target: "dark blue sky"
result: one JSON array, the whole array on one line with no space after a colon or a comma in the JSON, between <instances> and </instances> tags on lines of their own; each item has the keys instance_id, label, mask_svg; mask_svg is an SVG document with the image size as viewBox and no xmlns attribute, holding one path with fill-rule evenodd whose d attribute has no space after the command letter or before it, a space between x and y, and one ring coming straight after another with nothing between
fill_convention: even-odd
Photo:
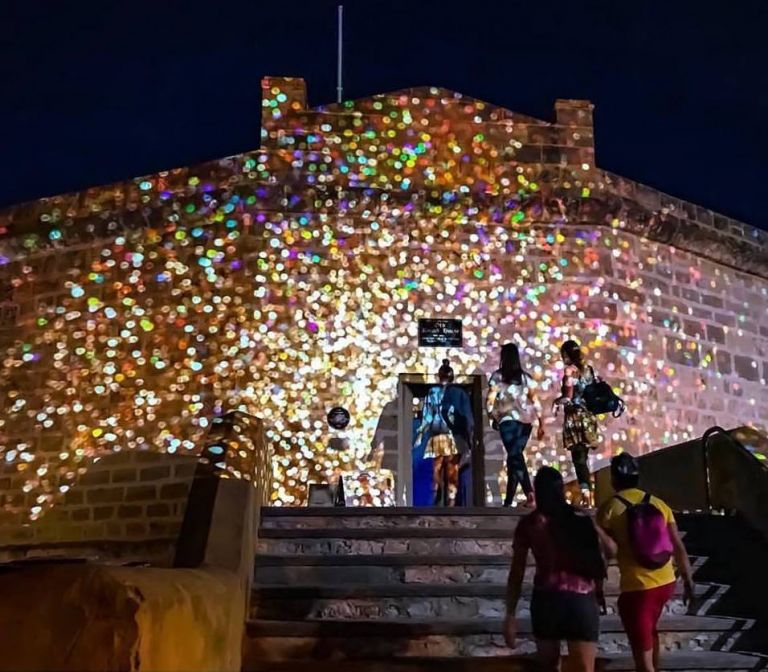
<instances>
[{"instance_id":1,"label":"dark blue sky","mask_svg":"<svg viewBox=\"0 0 768 672\"><path fill-rule=\"evenodd\" d=\"M768 188L768 1L748 0L729 2L627 0L540 2L509 0L459 2L358 0L345 2L345 95L352 98L422 84L441 85L536 117L551 118L555 98L588 98L596 104L597 164L602 167L768 229L762 201ZM0 203L8 204L245 151L259 145L259 79L264 74L304 76L312 105L331 101L335 94L335 4L324 0L268 2L255 0L199 1L158 0L110 1L5 0L0 8L0 152Z\"/></svg>"}]
</instances>

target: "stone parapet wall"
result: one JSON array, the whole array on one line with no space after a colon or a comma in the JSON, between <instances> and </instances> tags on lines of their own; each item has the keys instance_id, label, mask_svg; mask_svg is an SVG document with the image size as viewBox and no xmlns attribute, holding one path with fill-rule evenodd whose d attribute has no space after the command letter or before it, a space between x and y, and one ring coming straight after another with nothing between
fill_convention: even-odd
<instances>
[{"instance_id":1,"label":"stone parapet wall","mask_svg":"<svg viewBox=\"0 0 768 672\"><path fill-rule=\"evenodd\" d=\"M23 490L24 476L7 464L0 474L4 512L0 517L0 561L66 556L121 562L147 562L162 566L170 566L187 502L187 497L197 461L194 457L132 451L106 455L83 470L82 474L73 481L48 510L32 522L22 511L28 510L31 498Z\"/></svg>"}]
</instances>

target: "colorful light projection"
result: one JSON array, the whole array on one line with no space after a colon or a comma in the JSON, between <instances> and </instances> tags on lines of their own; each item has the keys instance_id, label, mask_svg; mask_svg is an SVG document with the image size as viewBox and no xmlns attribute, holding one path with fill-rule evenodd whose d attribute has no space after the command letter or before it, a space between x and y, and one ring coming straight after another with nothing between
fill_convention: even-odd
<instances>
[{"instance_id":1,"label":"colorful light projection","mask_svg":"<svg viewBox=\"0 0 768 672\"><path fill-rule=\"evenodd\" d=\"M5 509L38 518L93 456L120 450L197 451L213 415L235 408L262 417L273 449L273 504L303 504L307 482L369 467L372 436L383 407L394 398L398 372L434 372L445 353L416 349L419 317L460 317L464 322L466 349L449 353L459 372L493 371L501 343L514 338L524 349L527 366L539 382L545 407L558 393L562 367L557 348L571 336L583 342L591 361L627 401L630 410L622 420L606 423L600 456L622 448L643 452L700 433L714 411L700 401L722 397L729 332L735 337L740 317L721 327L722 343L708 336L716 318L692 316L694 301L684 305L669 282L722 297L735 285L748 287L740 274L626 233L624 219L599 220L586 206L605 185L590 163L572 164L591 153L591 139L570 132L569 163L554 169L541 158L524 159L538 145L529 119L435 90L375 98L298 115L302 105L276 85L265 95L265 149L201 166L137 179L130 189L107 187L72 198L39 202L33 210L40 223L38 232L7 238L0 249L3 277L13 285L19 319L0 367L2 460L23 495L6 499ZM555 464L569 472L571 464L560 448L559 420L549 417L549 437L529 448L530 465ZM753 423L762 411L756 399L759 383L735 377L729 384L742 386L741 406L722 409L726 416ZM349 409L352 419L343 450L331 450L324 414L335 404ZM748 280L760 307L768 306L768 282ZM545 123L536 122L537 133L554 133Z\"/></svg>"}]
</instances>

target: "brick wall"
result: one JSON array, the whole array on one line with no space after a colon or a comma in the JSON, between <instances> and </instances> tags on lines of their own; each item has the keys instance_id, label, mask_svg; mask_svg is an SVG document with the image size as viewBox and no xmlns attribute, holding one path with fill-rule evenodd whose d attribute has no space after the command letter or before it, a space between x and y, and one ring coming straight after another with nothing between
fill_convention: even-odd
<instances>
[{"instance_id":1,"label":"brick wall","mask_svg":"<svg viewBox=\"0 0 768 672\"><path fill-rule=\"evenodd\" d=\"M83 557L124 562L146 562L164 566L170 564L187 502L187 497L196 464L195 457L141 452L127 452L105 456L88 466L54 505L33 522L21 513L8 513L23 486L15 469L6 466L0 479L6 512L0 518L0 560L52 556Z\"/></svg>"},{"instance_id":2,"label":"brick wall","mask_svg":"<svg viewBox=\"0 0 768 672\"><path fill-rule=\"evenodd\" d=\"M415 348L418 317L455 316L464 319L465 348L449 353L461 373L491 372L503 341L518 340L547 406L557 394L561 373L557 347L568 337L580 339L597 368L626 398L630 410L621 420L605 422L599 458L621 448L644 452L695 436L713 423L765 425L768 420L768 246L765 233L595 167L591 104L581 101L557 101L554 123L533 119L443 89L424 87L308 110L303 81L272 78L264 81L262 149L217 161L23 205L0 214L0 279L7 288L0 339L5 354L0 369L0 456L14 475L5 509L18 516L44 516L89 457L117 452L190 454L207 430L207 418L223 409L240 407L262 417L276 452L273 477L275 503L302 504L307 480L322 480L336 468L363 466L381 410L393 400L398 372L436 370L445 353ZM548 417L549 438L529 449L531 464L569 464L558 441L558 418ZM347 406L353 418L344 449L332 448L324 414L333 405ZM498 478L500 446L489 431L489 487ZM114 503L99 502L104 516Z\"/></svg>"}]
</instances>

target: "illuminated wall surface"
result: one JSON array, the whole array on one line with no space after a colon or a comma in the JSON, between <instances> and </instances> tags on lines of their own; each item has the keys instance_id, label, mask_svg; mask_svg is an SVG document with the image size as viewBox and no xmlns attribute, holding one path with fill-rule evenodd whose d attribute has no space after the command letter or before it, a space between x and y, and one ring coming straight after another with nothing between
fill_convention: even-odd
<instances>
[{"instance_id":1,"label":"illuminated wall surface","mask_svg":"<svg viewBox=\"0 0 768 672\"><path fill-rule=\"evenodd\" d=\"M45 511L93 456L120 450L195 451L213 413L239 407L263 417L275 449L273 502L289 506L304 502L306 480L321 480L336 468L360 469L366 461L383 407L394 399L398 372L435 371L444 352L416 348L417 318L447 316L463 318L466 348L449 353L459 373L492 372L502 343L514 338L524 345L527 365L540 383L546 408L558 393L561 370L557 346L569 336L583 342L595 366L626 400L629 410L622 419L604 421L601 457L623 448L641 453L695 436L711 425L768 425L768 245L765 233L595 168L591 105L583 101L557 101L554 123L536 120L439 88L419 88L308 110L303 80L272 78L263 81L262 148L229 158L26 204L0 213L3 304L0 433L6 513L34 517ZM529 447L530 464L559 463L571 469L560 445L559 420L548 415L548 438ZM350 410L349 450L330 449L325 413L334 404ZM488 431L488 484L497 479L501 448L493 432Z\"/></svg>"}]
</instances>

